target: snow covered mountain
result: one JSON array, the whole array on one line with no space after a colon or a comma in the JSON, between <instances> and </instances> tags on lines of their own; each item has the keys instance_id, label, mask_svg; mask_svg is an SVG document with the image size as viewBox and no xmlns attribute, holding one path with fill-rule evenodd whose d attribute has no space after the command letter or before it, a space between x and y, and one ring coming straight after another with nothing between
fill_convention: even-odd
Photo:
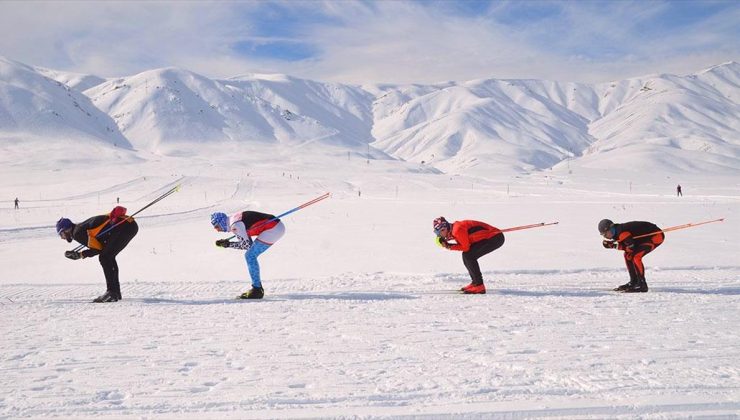
<instances>
[{"instance_id":1,"label":"snow covered mountain","mask_svg":"<svg viewBox=\"0 0 740 420\"><path fill-rule=\"evenodd\" d=\"M60 156L67 153L71 144L84 144L107 149L115 148L132 149L131 144L119 131L114 121L91 103L88 97L60 82L46 77L34 68L0 57L0 135L2 150L8 151L13 148L25 148L30 142L39 141L44 142L50 155L58 152Z\"/></svg>"},{"instance_id":2,"label":"snow covered mountain","mask_svg":"<svg viewBox=\"0 0 740 420\"><path fill-rule=\"evenodd\" d=\"M427 85L378 85L356 86L310 81L283 75L248 75L217 81L183 69L165 68L112 80L41 69L4 59L0 60L0 136L7 139L10 134L59 138L91 137L108 144L159 154L204 153L210 144L218 148L223 142L251 147L271 147L281 150L311 144L313 150L340 150L424 164L451 173L475 173L481 175L528 173L547 169L632 170L685 171L735 173L740 167L740 63L730 62L687 76L657 75L593 85L532 80L478 80Z\"/></svg>"},{"instance_id":3,"label":"snow covered mountain","mask_svg":"<svg viewBox=\"0 0 740 420\"><path fill-rule=\"evenodd\" d=\"M79 91L83 91L105 82L105 79L94 75L61 71L35 66L34 69L43 75L66 85L72 89Z\"/></svg>"}]
</instances>

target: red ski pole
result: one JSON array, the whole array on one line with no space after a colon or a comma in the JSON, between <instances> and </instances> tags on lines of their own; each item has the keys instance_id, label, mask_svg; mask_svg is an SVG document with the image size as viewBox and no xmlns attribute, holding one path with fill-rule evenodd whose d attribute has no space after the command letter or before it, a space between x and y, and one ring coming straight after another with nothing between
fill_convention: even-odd
<instances>
[{"instance_id":1,"label":"red ski pole","mask_svg":"<svg viewBox=\"0 0 740 420\"><path fill-rule=\"evenodd\" d=\"M540 227L559 224L558 223L560 222L552 222L548 223L542 222L543 223L538 223L534 224L519 226L509 228L501 229L501 232L508 232L527 229Z\"/></svg>"},{"instance_id":2,"label":"red ski pole","mask_svg":"<svg viewBox=\"0 0 740 420\"><path fill-rule=\"evenodd\" d=\"M657 234L658 233L673 231L702 225L716 222L720 222L724 221L724 217L719 219L695 223L691 223L670 227L650 233L636 236L632 239L637 239Z\"/></svg>"}]
</instances>

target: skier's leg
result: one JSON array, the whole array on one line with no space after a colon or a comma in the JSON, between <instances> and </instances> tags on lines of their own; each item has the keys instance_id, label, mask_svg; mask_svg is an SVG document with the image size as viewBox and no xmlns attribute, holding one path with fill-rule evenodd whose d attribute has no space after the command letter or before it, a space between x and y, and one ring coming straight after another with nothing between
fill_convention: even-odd
<instances>
[{"instance_id":1,"label":"skier's leg","mask_svg":"<svg viewBox=\"0 0 740 420\"><path fill-rule=\"evenodd\" d=\"M262 288L259 263L257 259L259 255L268 249L271 245L265 243L257 239L245 254L245 258L252 282L252 287L257 288Z\"/></svg>"},{"instance_id":2,"label":"skier's leg","mask_svg":"<svg viewBox=\"0 0 740 420\"><path fill-rule=\"evenodd\" d=\"M127 223L122 224L112 232L110 237L99 257L100 262L106 278L107 289L113 297L119 300L122 298L119 279L119 272L116 257L127 245L138 232L138 226L135 222Z\"/></svg>"},{"instance_id":3,"label":"skier's leg","mask_svg":"<svg viewBox=\"0 0 740 420\"><path fill-rule=\"evenodd\" d=\"M639 283L640 288L647 292L648 287L646 282L645 273L645 268L642 259L643 257L654 250L658 246L662 243L663 238L659 237L654 239L652 243L643 244L638 247L634 255L633 259L636 269L638 275Z\"/></svg>"},{"instance_id":4,"label":"skier's leg","mask_svg":"<svg viewBox=\"0 0 740 420\"><path fill-rule=\"evenodd\" d=\"M469 274L473 285L479 285L483 283L482 275L480 269L479 265L476 258L468 252L463 252L462 255L463 262Z\"/></svg>"},{"instance_id":5,"label":"skier's leg","mask_svg":"<svg viewBox=\"0 0 740 420\"><path fill-rule=\"evenodd\" d=\"M282 238L285 233L285 225L281 222L272 228L264 231L256 238L260 241L269 245L275 244L278 240Z\"/></svg>"},{"instance_id":6,"label":"skier's leg","mask_svg":"<svg viewBox=\"0 0 740 420\"><path fill-rule=\"evenodd\" d=\"M635 267L634 263L632 259L634 255L630 252L625 252L624 254L625 264L627 268L629 275L630 280L628 284L634 284L638 278L637 271Z\"/></svg>"},{"instance_id":7,"label":"skier's leg","mask_svg":"<svg viewBox=\"0 0 740 420\"><path fill-rule=\"evenodd\" d=\"M478 285L483 284L482 274L481 273L479 264L477 260L481 257L501 247L505 240L503 233L490 238L473 244L468 251L463 252L463 262L469 273L473 284Z\"/></svg>"},{"instance_id":8,"label":"skier's leg","mask_svg":"<svg viewBox=\"0 0 740 420\"><path fill-rule=\"evenodd\" d=\"M103 270L106 283L106 291L113 296L117 296L117 293L120 294L120 286L118 280L118 267L115 259L115 255L105 254L101 253L99 256L99 261Z\"/></svg>"}]
</instances>

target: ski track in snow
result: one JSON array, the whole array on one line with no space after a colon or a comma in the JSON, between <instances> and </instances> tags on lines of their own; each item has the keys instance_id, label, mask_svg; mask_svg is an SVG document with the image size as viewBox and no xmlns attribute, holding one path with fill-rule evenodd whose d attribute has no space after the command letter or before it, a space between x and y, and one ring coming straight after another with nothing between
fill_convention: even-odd
<instances>
[{"instance_id":1,"label":"ski track in snow","mask_svg":"<svg viewBox=\"0 0 740 420\"><path fill-rule=\"evenodd\" d=\"M464 274L423 275L394 273L344 274L324 278L266 279L266 298L260 302L233 299L246 288L242 282L179 282L175 281L123 282L124 301L113 304L89 304L101 285L77 284L0 284L2 374L0 378L0 417L124 417L233 418L313 416L513 418L673 418L695 416L734 418L740 410L740 350L737 327L740 323L740 267L670 267L648 272L650 293L629 295L608 291L624 277L621 269L503 271L487 272L489 295L467 296L451 292L465 283Z\"/></svg>"}]
</instances>

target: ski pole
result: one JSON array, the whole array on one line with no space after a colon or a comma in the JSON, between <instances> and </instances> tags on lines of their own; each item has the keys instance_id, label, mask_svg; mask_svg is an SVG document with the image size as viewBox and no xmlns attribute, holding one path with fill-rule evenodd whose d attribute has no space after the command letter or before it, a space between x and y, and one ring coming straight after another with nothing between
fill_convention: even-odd
<instances>
[{"instance_id":1,"label":"ski pole","mask_svg":"<svg viewBox=\"0 0 740 420\"><path fill-rule=\"evenodd\" d=\"M300 205L299 206L285 212L274 217L273 218L261 221L251 227L254 228L266 223L273 221L297 211L316 203L330 197L330 193L326 193L314 199ZM227 239L232 239L237 235L233 235Z\"/></svg>"},{"instance_id":2,"label":"ski pole","mask_svg":"<svg viewBox=\"0 0 740 420\"><path fill-rule=\"evenodd\" d=\"M691 223L670 227L650 233L636 236L632 239L636 239L654 235L660 233L694 227L710 223L719 222L725 221L724 218L695 223Z\"/></svg>"},{"instance_id":3,"label":"ski pole","mask_svg":"<svg viewBox=\"0 0 740 420\"><path fill-rule=\"evenodd\" d=\"M163 194L133 214L124 218L115 224L108 227L99 233L95 236L96 238L108 232L119 225L131 219L136 215L177 191L179 191L180 186L179 184L174 187ZM81 245L77 247L72 251L78 251L82 249L86 245Z\"/></svg>"},{"instance_id":4,"label":"ski pole","mask_svg":"<svg viewBox=\"0 0 740 420\"><path fill-rule=\"evenodd\" d=\"M543 223L538 223L534 224L519 226L503 229L501 229L501 232L508 232L527 229L540 227L559 224L558 223L560 222L552 222L548 223L542 222Z\"/></svg>"}]
</instances>

